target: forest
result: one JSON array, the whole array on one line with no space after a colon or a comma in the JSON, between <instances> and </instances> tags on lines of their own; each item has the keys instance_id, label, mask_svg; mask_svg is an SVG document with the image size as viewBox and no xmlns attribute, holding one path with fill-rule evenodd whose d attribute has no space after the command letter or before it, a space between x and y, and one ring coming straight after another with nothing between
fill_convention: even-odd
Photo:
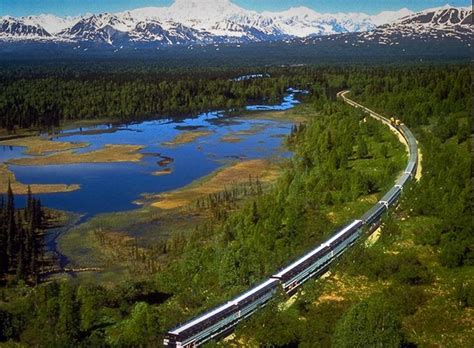
<instances>
[{"instance_id":1,"label":"forest","mask_svg":"<svg viewBox=\"0 0 474 348\"><path fill-rule=\"evenodd\" d=\"M9 184L6 197L0 196L0 282L5 283L23 281L32 284L37 284L40 277L40 271L44 262L44 213L41 206L41 201L33 197L30 190L28 190L26 207L23 209L15 209L15 197Z\"/></svg>"},{"instance_id":2,"label":"forest","mask_svg":"<svg viewBox=\"0 0 474 348\"><path fill-rule=\"evenodd\" d=\"M223 77L221 73L209 76L190 73L184 76L156 73L150 76L143 73L129 72L116 73L114 77L98 72L93 73L83 72L79 74L64 74L59 70L40 75L23 72L25 78L18 77L13 78L7 73L0 77L0 127L12 132L16 129L34 128L39 129L50 129L66 122L89 119L103 119L118 122L135 121L141 119L187 115L214 110L241 108L250 103L277 103L290 85L287 78L271 78L236 81L233 77Z\"/></svg>"},{"instance_id":3,"label":"forest","mask_svg":"<svg viewBox=\"0 0 474 348\"><path fill-rule=\"evenodd\" d=\"M314 84L325 85L329 82L324 76L341 70L336 68L320 69L273 68L263 67L259 69L270 77L264 78L238 80L239 76L255 73L255 68L213 68L171 67L166 69L161 66L138 64L134 66L124 63L117 65L95 63L90 65L82 64L71 66L58 64L57 66L0 66L0 127L11 133L20 132L25 129L50 130L73 121L88 120L104 120L117 123L131 122L144 119L177 117L209 111L239 109L246 105L259 103L274 104L278 102L290 87L311 89Z\"/></svg>"},{"instance_id":4,"label":"forest","mask_svg":"<svg viewBox=\"0 0 474 348\"><path fill-rule=\"evenodd\" d=\"M470 143L471 117L470 75L465 67L413 67L357 73L349 76L347 83L358 101L385 114L399 117L411 127L420 142L423 158L423 176L405 195L398 209L384 220L379 240L369 248L364 241L349 252L335 268L334 274L327 279L307 285L294 305L285 310L280 310L276 301L241 327L236 338L253 345L296 346L311 346L316 342L321 346L349 347L366 346L402 347L407 346L472 346L474 339L469 323L473 317L474 294L473 269L474 258L472 225L473 207Z\"/></svg>"},{"instance_id":5,"label":"forest","mask_svg":"<svg viewBox=\"0 0 474 348\"><path fill-rule=\"evenodd\" d=\"M251 82L249 87L268 86L269 90L283 92L288 85L302 87L311 91L302 104L315 114L307 124L295 125L287 140L287 147L294 153L277 182L269 188L259 189L195 229L191 234L173 236L159 252L160 266L152 269L146 282L124 282L112 288L72 281L49 281L36 286L12 281L0 290L0 340L38 346L155 346L170 327L224 301L262 279L321 241L336 228L364 212L389 187L406 162L402 146L387 128L335 99L335 92L348 88L356 100L387 115L397 116L410 127L420 142L423 158L423 176L405 192L399 208L384 220L380 237L369 248L363 240L342 258L326 279L307 283L293 305L281 306L281 296L236 330L235 342L252 346L324 346L347 347L368 345L389 347L439 345L472 346L474 339L466 326L472 318L474 301L473 266L472 201L470 153L471 105L469 67L464 65L392 67L302 67L265 69L273 78ZM8 197L1 214L26 229L33 213L13 213ZM214 86L233 86L229 75L238 76L234 70ZM219 196L197 204L203 209L211 209ZM10 261L17 266L22 258L17 255ZM197 79L182 87L200 86ZM9 267L9 278L18 272ZM7 222L1 231L12 229ZM254 94L243 91L242 98ZM212 88L204 82L202 88Z\"/></svg>"}]
</instances>

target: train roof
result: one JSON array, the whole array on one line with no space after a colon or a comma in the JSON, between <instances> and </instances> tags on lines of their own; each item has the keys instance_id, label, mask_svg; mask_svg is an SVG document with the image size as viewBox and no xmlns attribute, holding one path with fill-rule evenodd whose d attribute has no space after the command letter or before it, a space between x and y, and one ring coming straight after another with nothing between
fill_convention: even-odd
<instances>
[{"instance_id":1,"label":"train roof","mask_svg":"<svg viewBox=\"0 0 474 348\"><path fill-rule=\"evenodd\" d=\"M216 308L208 312L203 314L196 318L170 331L169 334L177 335L197 324L212 317L220 312L238 304L241 301L247 297L252 295L262 289L263 289L272 283L279 282L275 279L270 278L262 283L240 295L236 298L227 302L227 303Z\"/></svg>"},{"instance_id":2,"label":"train roof","mask_svg":"<svg viewBox=\"0 0 474 348\"><path fill-rule=\"evenodd\" d=\"M276 282L277 283L279 282L275 279L270 278L262 283L251 289L238 296L238 297L230 301L231 302L236 305L243 300L252 295L265 288L271 284Z\"/></svg>"},{"instance_id":3,"label":"train roof","mask_svg":"<svg viewBox=\"0 0 474 348\"><path fill-rule=\"evenodd\" d=\"M361 220L365 221L378 211L381 209L385 209L385 206L378 202L368 211L361 217Z\"/></svg>"},{"instance_id":4,"label":"train roof","mask_svg":"<svg viewBox=\"0 0 474 348\"><path fill-rule=\"evenodd\" d=\"M410 178L411 174L409 173L403 173L401 177L397 180L397 185L401 186L403 187Z\"/></svg>"},{"instance_id":5,"label":"train roof","mask_svg":"<svg viewBox=\"0 0 474 348\"><path fill-rule=\"evenodd\" d=\"M230 302L227 302L227 303L216 308L210 311L205 313L194 319L182 325L175 328L168 332L169 334L178 335L184 331L201 322L210 318L220 312L233 306L234 304Z\"/></svg>"},{"instance_id":6,"label":"train roof","mask_svg":"<svg viewBox=\"0 0 474 348\"><path fill-rule=\"evenodd\" d=\"M323 244L330 244L332 243L350 230L356 226L362 223L362 221L360 220L354 220L354 221L345 227L334 235L328 240Z\"/></svg>"},{"instance_id":7,"label":"train roof","mask_svg":"<svg viewBox=\"0 0 474 348\"><path fill-rule=\"evenodd\" d=\"M276 274L273 275L273 277L278 278L282 277L283 275L308 259L313 256L317 253L322 250L326 247L325 243L322 244L318 246L318 247L292 263Z\"/></svg>"},{"instance_id":8,"label":"train roof","mask_svg":"<svg viewBox=\"0 0 474 348\"><path fill-rule=\"evenodd\" d=\"M399 187L395 186L394 186L384 195L380 201L381 202L386 202L390 201L392 197L398 193L398 192L402 190Z\"/></svg>"},{"instance_id":9,"label":"train roof","mask_svg":"<svg viewBox=\"0 0 474 348\"><path fill-rule=\"evenodd\" d=\"M337 238L341 235L345 233L359 223L361 223L361 220L356 220L354 221L328 240L320 245L315 249L312 251L308 253L279 272L276 274L272 276L276 278L281 278L284 274L291 270L295 267L302 263L316 254L320 251L327 247L331 240Z\"/></svg>"}]
</instances>

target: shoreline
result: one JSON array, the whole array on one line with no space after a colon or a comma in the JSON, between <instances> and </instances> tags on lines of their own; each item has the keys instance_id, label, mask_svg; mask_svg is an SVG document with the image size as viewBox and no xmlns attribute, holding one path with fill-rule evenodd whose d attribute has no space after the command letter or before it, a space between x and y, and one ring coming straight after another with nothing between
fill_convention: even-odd
<instances>
[{"instance_id":1,"label":"shoreline","mask_svg":"<svg viewBox=\"0 0 474 348\"><path fill-rule=\"evenodd\" d=\"M212 195L240 185L246 185L249 181L249 174L251 174L253 185L258 179L265 187L277 179L283 168L280 163L276 163L269 159L258 159L243 161L234 161L183 187L163 193L147 195L139 202L142 206L132 210L108 213L82 218L80 222L60 234L57 239L57 248L70 262L65 267L100 268L102 271L79 275L85 279L108 283L111 272L126 277L139 275L129 271L137 266L135 262L127 258L136 244L141 249L144 245L152 246L161 241L167 240L178 233L192 233L197 225L210 216L210 211L196 208L196 201L202 201ZM137 230L141 230L139 236L132 232Z\"/></svg>"},{"instance_id":2,"label":"shoreline","mask_svg":"<svg viewBox=\"0 0 474 348\"><path fill-rule=\"evenodd\" d=\"M142 145L118 145L106 144L103 148L89 152L81 153L77 153L72 150L70 150L54 153L50 155L38 157L21 158L8 160L6 163L15 165L30 166L55 165L61 165L87 163L110 163L133 162L137 162L141 161L144 155L138 152L146 147Z\"/></svg>"},{"instance_id":3,"label":"shoreline","mask_svg":"<svg viewBox=\"0 0 474 348\"><path fill-rule=\"evenodd\" d=\"M268 183L274 181L278 175L278 165L274 164L268 159L254 159L250 160L235 161L216 170L208 175L194 181L188 185L174 190L157 194L145 195L146 204L150 204L152 207L166 210L182 208L201 198L214 193L220 192L232 186L241 184L249 181L249 177L258 178L263 183Z\"/></svg>"},{"instance_id":4,"label":"shoreline","mask_svg":"<svg viewBox=\"0 0 474 348\"><path fill-rule=\"evenodd\" d=\"M192 143L198 139L206 137L211 135L215 133L214 131L208 130L192 130L190 131L182 131L175 136L172 140L168 141L161 142L161 145L167 147L175 147L181 145Z\"/></svg>"},{"instance_id":5,"label":"shoreline","mask_svg":"<svg viewBox=\"0 0 474 348\"><path fill-rule=\"evenodd\" d=\"M81 142L70 142L54 141L49 138L47 138L40 136L29 136L31 137L26 137L9 140L0 141L0 146L23 147L26 149L23 152L24 155L29 155L38 156L45 155L50 153L54 153L68 151L89 147L91 143Z\"/></svg>"},{"instance_id":6,"label":"shoreline","mask_svg":"<svg viewBox=\"0 0 474 348\"><path fill-rule=\"evenodd\" d=\"M10 170L6 164L0 162L0 194L6 194L8 189L8 183L10 182L12 190L15 194L24 195L28 193L28 187L30 187L32 194L62 193L72 192L80 189L80 185L74 184L70 185L62 184L32 184L28 185L17 181L15 174Z\"/></svg>"}]
</instances>

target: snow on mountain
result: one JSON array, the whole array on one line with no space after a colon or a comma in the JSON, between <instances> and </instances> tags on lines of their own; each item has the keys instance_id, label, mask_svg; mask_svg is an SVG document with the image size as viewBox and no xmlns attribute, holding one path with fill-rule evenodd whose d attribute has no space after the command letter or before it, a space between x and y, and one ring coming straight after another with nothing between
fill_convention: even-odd
<instances>
[{"instance_id":1,"label":"snow on mountain","mask_svg":"<svg viewBox=\"0 0 474 348\"><path fill-rule=\"evenodd\" d=\"M282 12L257 12L244 9L227 0L175 0L170 7L146 7L118 13L89 14L79 17L62 18L51 15L28 16L17 19L10 17L2 18L2 25L0 29L0 40L34 40L47 38L53 41L88 42L116 46L131 43L155 43L159 45L176 45L230 43L241 43L283 40L346 33L379 31L408 30L406 27L424 30L432 26L447 28L457 28L472 20L472 10L465 8L454 8L447 6L415 13L406 8L395 11L385 11L373 16L363 13L319 13L307 7L294 7Z\"/></svg>"},{"instance_id":2,"label":"snow on mountain","mask_svg":"<svg viewBox=\"0 0 474 348\"><path fill-rule=\"evenodd\" d=\"M42 15L22 17L21 19L25 21L25 23L32 25L40 26L44 28L48 33L52 34L56 34L77 22L81 18L77 17L66 17L64 18L53 15L47 14L40 14Z\"/></svg>"},{"instance_id":3,"label":"snow on mountain","mask_svg":"<svg viewBox=\"0 0 474 348\"><path fill-rule=\"evenodd\" d=\"M167 15L175 20L184 21L207 20L213 21L225 19L230 16L251 13L253 11L248 11L234 4L228 0L175 0L173 4L168 8Z\"/></svg>"},{"instance_id":4,"label":"snow on mountain","mask_svg":"<svg viewBox=\"0 0 474 348\"><path fill-rule=\"evenodd\" d=\"M398 19L414 14L414 12L406 8L403 8L397 11L383 11L376 15L372 16L371 17L371 22L377 26L391 23L397 20Z\"/></svg>"},{"instance_id":5,"label":"snow on mountain","mask_svg":"<svg viewBox=\"0 0 474 348\"><path fill-rule=\"evenodd\" d=\"M89 41L103 43L113 44L114 40L119 38L122 39L126 36L128 36L128 32L134 28L133 22L128 22L114 15L106 13L95 15L81 19L71 27L65 29L57 35L61 37L77 41Z\"/></svg>"},{"instance_id":6,"label":"snow on mountain","mask_svg":"<svg viewBox=\"0 0 474 348\"><path fill-rule=\"evenodd\" d=\"M374 26L368 22L371 16L361 13L351 13L325 14L319 13L309 8L303 6L301 7L294 7L282 12L265 12L261 14L272 19L276 26L283 31L287 35L300 38L312 35L327 35L345 32L365 30L372 28Z\"/></svg>"},{"instance_id":7,"label":"snow on mountain","mask_svg":"<svg viewBox=\"0 0 474 348\"><path fill-rule=\"evenodd\" d=\"M427 29L431 27L443 28L446 29L453 28L457 26L468 26L472 25L472 9L466 8L456 8L443 6L443 7L438 8L427 11L422 11L400 19L393 24L398 25L403 25L420 26L418 27Z\"/></svg>"},{"instance_id":8,"label":"snow on mountain","mask_svg":"<svg viewBox=\"0 0 474 348\"><path fill-rule=\"evenodd\" d=\"M33 24L26 21L22 19L18 19L8 16L0 18L0 40L10 41L21 40L34 40L32 39L41 40L48 39L52 37L42 26Z\"/></svg>"},{"instance_id":9,"label":"snow on mountain","mask_svg":"<svg viewBox=\"0 0 474 348\"><path fill-rule=\"evenodd\" d=\"M115 15L131 19L140 22L151 20L155 20L164 19L168 18L168 8L164 7L145 7L119 13Z\"/></svg>"},{"instance_id":10,"label":"snow on mountain","mask_svg":"<svg viewBox=\"0 0 474 348\"><path fill-rule=\"evenodd\" d=\"M468 8L456 8L444 6L437 8L431 9L410 14L393 22L379 26L372 30L364 32L346 34L327 37L324 40L320 37L303 39L302 42L306 44L318 43L330 40L334 43L358 47L370 47L371 45L396 46L417 45L428 42L435 43L442 45L448 45L455 43L464 47L471 47L473 30L472 23L472 9Z\"/></svg>"},{"instance_id":11,"label":"snow on mountain","mask_svg":"<svg viewBox=\"0 0 474 348\"><path fill-rule=\"evenodd\" d=\"M161 22L153 20L139 22L131 32L130 34L131 40L137 43L152 43L160 45L179 45L202 44L207 44L212 43L212 39L210 38L208 33L204 33L188 27L176 22L169 21Z\"/></svg>"},{"instance_id":12,"label":"snow on mountain","mask_svg":"<svg viewBox=\"0 0 474 348\"><path fill-rule=\"evenodd\" d=\"M418 12L397 20L391 23L380 26L374 32L369 34L384 36L388 37L396 35L406 37L411 37L415 38L420 36L436 38L441 37L453 37L463 41L470 41L472 37L472 9L466 8L456 8L444 6L437 8Z\"/></svg>"}]
</instances>

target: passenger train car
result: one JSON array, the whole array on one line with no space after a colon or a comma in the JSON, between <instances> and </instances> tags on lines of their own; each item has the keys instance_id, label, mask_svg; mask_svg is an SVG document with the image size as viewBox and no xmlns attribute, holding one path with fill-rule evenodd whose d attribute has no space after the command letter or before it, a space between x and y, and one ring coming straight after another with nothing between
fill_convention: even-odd
<instances>
[{"instance_id":1,"label":"passenger train car","mask_svg":"<svg viewBox=\"0 0 474 348\"><path fill-rule=\"evenodd\" d=\"M370 233L379 226L382 215L396 204L405 186L414 176L417 168L418 154L417 142L410 130L398 120L390 120L347 98L346 91L338 94L345 102L368 113L375 118L395 129L402 135L408 147L409 159L407 167L395 184L382 198L382 199L359 219L352 222L331 236L328 240L278 272L262 283L247 291L230 301L181 325L167 333L164 340L164 347L195 347L231 331L235 325L265 305L276 293L280 289L288 294L293 294L306 280L324 273L332 262L351 246L364 231Z\"/></svg>"}]
</instances>

